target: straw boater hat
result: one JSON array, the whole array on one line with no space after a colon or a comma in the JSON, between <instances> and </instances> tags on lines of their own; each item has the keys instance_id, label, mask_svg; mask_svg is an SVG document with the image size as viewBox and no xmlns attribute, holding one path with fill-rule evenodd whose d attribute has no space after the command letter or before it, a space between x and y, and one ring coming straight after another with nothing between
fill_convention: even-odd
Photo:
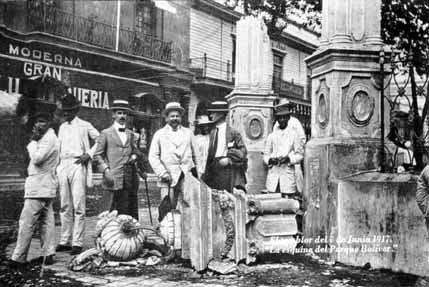
<instances>
[{"instance_id":1,"label":"straw boater hat","mask_svg":"<svg viewBox=\"0 0 429 287\"><path fill-rule=\"evenodd\" d=\"M292 113L292 105L288 100L284 99L285 100L281 100L279 104L277 104L274 108L274 112L275 116L287 115Z\"/></svg>"},{"instance_id":2,"label":"straw boater hat","mask_svg":"<svg viewBox=\"0 0 429 287\"><path fill-rule=\"evenodd\" d=\"M223 112L227 113L229 111L228 107L228 103L224 101L215 101L210 104L207 110L209 112Z\"/></svg>"},{"instance_id":3,"label":"straw boater hat","mask_svg":"<svg viewBox=\"0 0 429 287\"><path fill-rule=\"evenodd\" d=\"M112 105L111 108L112 111L120 110L124 110L130 112L131 110L129 106L129 105L128 101L124 100L114 100Z\"/></svg>"},{"instance_id":4,"label":"straw boater hat","mask_svg":"<svg viewBox=\"0 0 429 287\"><path fill-rule=\"evenodd\" d=\"M81 105L79 100L77 99L72 95L68 94L60 100L59 104L58 109L62 111L70 111L79 109Z\"/></svg>"},{"instance_id":5,"label":"straw boater hat","mask_svg":"<svg viewBox=\"0 0 429 287\"><path fill-rule=\"evenodd\" d=\"M179 112L181 116L183 116L185 112L185 109L182 107L181 107L180 103L176 102L168 102L163 112L163 115L166 116L167 116L169 112L173 111L177 111Z\"/></svg>"},{"instance_id":6,"label":"straw boater hat","mask_svg":"<svg viewBox=\"0 0 429 287\"><path fill-rule=\"evenodd\" d=\"M213 124L213 121L210 121L208 116L206 115L202 115L197 118L196 123L197 126L201 126L206 125Z\"/></svg>"}]
</instances>

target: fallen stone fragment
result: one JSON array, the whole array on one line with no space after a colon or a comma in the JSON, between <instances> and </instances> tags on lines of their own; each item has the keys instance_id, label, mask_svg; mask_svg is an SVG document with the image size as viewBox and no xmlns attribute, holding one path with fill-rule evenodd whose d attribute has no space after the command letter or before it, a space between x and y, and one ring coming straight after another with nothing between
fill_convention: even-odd
<instances>
[{"instance_id":1,"label":"fallen stone fragment","mask_svg":"<svg viewBox=\"0 0 429 287\"><path fill-rule=\"evenodd\" d=\"M104 261L102 257L95 257L97 258L93 259L93 262L95 266L100 267Z\"/></svg>"},{"instance_id":2,"label":"fallen stone fragment","mask_svg":"<svg viewBox=\"0 0 429 287\"><path fill-rule=\"evenodd\" d=\"M136 260L139 265L146 265L147 259L143 258L139 258L137 259Z\"/></svg>"},{"instance_id":3,"label":"fallen stone fragment","mask_svg":"<svg viewBox=\"0 0 429 287\"><path fill-rule=\"evenodd\" d=\"M237 271L237 267L235 263L233 262L225 262L217 260L211 260L208 265L208 269L223 275L230 274Z\"/></svg>"},{"instance_id":4,"label":"fallen stone fragment","mask_svg":"<svg viewBox=\"0 0 429 287\"><path fill-rule=\"evenodd\" d=\"M108 261L107 264L108 267L119 267L120 263L121 262L113 261Z\"/></svg>"},{"instance_id":5,"label":"fallen stone fragment","mask_svg":"<svg viewBox=\"0 0 429 287\"><path fill-rule=\"evenodd\" d=\"M155 265L161 262L161 259L159 257L155 256L152 256L148 258L146 264L146 266L150 266Z\"/></svg>"},{"instance_id":6,"label":"fallen stone fragment","mask_svg":"<svg viewBox=\"0 0 429 287\"><path fill-rule=\"evenodd\" d=\"M151 250L147 252L147 255L160 257L164 256L157 250Z\"/></svg>"},{"instance_id":7,"label":"fallen stone fragment","mask_svg":"<svg viewBox=\"0 0 429 287\"><path fill-rule=\"evenodd\" d=\"M133 260L129 261L122 262L119 264L126 266L137 266L138 264L137 260Z\"/></svg>"}]
</instances>

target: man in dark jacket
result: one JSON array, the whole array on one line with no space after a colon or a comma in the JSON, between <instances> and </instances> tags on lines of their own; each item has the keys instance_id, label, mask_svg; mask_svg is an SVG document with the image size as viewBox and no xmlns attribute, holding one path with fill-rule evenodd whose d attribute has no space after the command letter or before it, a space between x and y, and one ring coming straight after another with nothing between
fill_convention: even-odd
<instances>
[{"instance_id":1,"label":"man in dark jacket","mask_svg":"<svg viewBox=\"0 0 429 287\"><path fill-rule=\"evenodd\" d=\"M225 190L232 192L233 188L239 188L245 190L246 178L245 173L247 169L247 150L240 133L228 125L226 121L229 109L227 102L218 101L212 103L207 110L211 119L217 126L210 132L210 138L207 162L205 171L202 178L208 186L214 189Z\"/></svg>"},{"instance_id":2,"label":"man in dark jacket","mask_svg":"<svg viewBox=\"0 0 429 287\"><path fill-rule=\"evenodd\" d=\"M111 194L111 205L110 210L117 210L119 214L128 214L138 219L138 212L132 201L136 201L133 197L134 191L139 182L136 172L134 162L141 157L141 153L137 147L134 133L125 126L130 109L127 101L119 100L114 100L112 107L114 122L112 126L102 131L100 135L94 157L98 164L101 172L103 172L104 180L103 185Z\"/></svg>"}]
</instances>

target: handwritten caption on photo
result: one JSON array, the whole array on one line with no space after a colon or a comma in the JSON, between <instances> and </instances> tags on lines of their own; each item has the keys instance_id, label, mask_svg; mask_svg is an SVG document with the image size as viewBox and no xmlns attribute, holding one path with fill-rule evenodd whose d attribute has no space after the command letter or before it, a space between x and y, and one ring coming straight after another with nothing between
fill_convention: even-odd
<instances>
[{"instance_id":1,"label":"handwritten caption on photo","mask_svg":"<svg viewBox=\"0 0 429 287\"><path fill-rule=\"evenodd\" d=\"M293 243L289 245L279 244L279 238L268 241L264 246L265 252L272 253L320 253L384 253L395 252L398 247L394 242L391 235L354 236L350 235L350 236L337 238L316 236L318 237L300 237Z\"/></svg>"}]
</instances>

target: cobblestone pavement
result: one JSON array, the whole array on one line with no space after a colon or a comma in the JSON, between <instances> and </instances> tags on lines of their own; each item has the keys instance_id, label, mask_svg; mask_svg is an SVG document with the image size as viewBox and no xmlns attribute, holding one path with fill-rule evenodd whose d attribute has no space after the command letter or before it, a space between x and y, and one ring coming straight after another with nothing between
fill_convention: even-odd
<instances>
[{"instance_id":1,"label":"cobblestone pavement","mask_svg":"<svg viewBox=\"0 0 429 287\"><path fill-rule=\"evenodd\" d=\"M272 262L266 260L262 263L252 266L240 265L238 274L222 276L208 272L202 275L195 273L192 269L179 264L172 264L146 267L138 270L132 267L122 267L118 273L91 274L71 271L67 268L72 257L67 253L56 253L56 264L46 267L65 280L77 280L85 286L101 286L116 287L149 286L164 287L183 286L205 286L209 287L232 286L243 286L247 287L258 286L317 287L364 286L372 287L381 286L397 287L401 286L429 286L425 280L412 275L398 274L382 271L331 265L319 260L314 260L304 256L283 256ZM94 233L97 217L87 218L84 249L94 247ZM30 250L29 259L39 256L39 241L34 239ZM6 251L9 257L13 250L14 244L8 246ZM57 226L56 235L59 239L59 226Z\"/></svg>"}]
</instances>

